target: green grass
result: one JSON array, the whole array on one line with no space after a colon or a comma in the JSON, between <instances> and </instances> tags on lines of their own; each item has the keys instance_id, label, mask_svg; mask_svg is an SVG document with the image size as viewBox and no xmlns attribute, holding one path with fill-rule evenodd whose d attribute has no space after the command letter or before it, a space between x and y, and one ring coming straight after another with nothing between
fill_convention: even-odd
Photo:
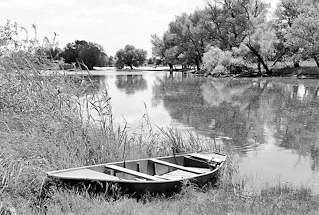
<instances>
[{"instance_id":1,"label":"green grass","mask_svg":"<svg viewBox=\"0 0 319 215\"><path fill-rule=\"evenodd\" d=\"M56 66L40 56L24 52L10 53L0 59L0 162L0 214L13 209L19 214L43 214L45 209L48 214L181 214L291 214L300 214L318 211L318 197L311 194L308 190L278 187L265 190L258 194L245 194L244 189L244 182L237 183L234 178L237 172L236 162L230 157L222 174L219 186L203 190L198 190L191 186L185 187L181 193L169 198L157 197L145 197L144 201L123 197L116 201L104 196L98 196L92 197L85 193L63 190L53 192L50 198L44 200L40 198L41 188L45 178L45 171L121 160L125 159L165 155L184 151L219 150L211 139L202 139L191 133L182 133L176 130L168 128L164 129L153 128L146 113L142 118L143 122L139 130L132 134L128 134L125 127L121 128L114 128L110 103L110 98L105 87L102 94L94 94L95 83L89 79L85 80L80 77L58 75L53 72L47 75L41 74L40 70L47 69L55 70ZM88 91L93 91L93 95L87 96ZM91 114L95 110L95 116Z\"/></svg>"}]
</instances>

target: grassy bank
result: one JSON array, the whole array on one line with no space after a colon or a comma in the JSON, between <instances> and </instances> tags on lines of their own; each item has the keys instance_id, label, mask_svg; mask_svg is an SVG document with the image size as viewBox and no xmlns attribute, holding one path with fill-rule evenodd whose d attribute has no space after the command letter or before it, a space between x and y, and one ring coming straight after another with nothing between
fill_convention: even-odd
<instances>
[{"instance_id":1,"label":"grassy bank","mask_svg":"<svg viewBox=\"0 0 319 215\"><path fill-rule=\"evenodd\" d=\"M190 188L186 188L182 193L168 199L162 198L152 199L145 202L139 202L134 199L126 198L116 201L107 201L103 198L91 198L86 196L73 193L61 193L57 194L56 199L48 205L48 214L146 214L206 214L317 214L319 207L319 197L313 197L308 190L295 190L291 188L283 187L278 187L262 191L260 194L246 195L238 191L229 190L225 188L214 189L204 192Z\"/></svg>"},{"instance_id":2,"label":"grassy bank","mask_svg":"<svg viewBox=\"0 0 319 215\"><path fill-rule=\"evenodd\" d=\"M235 181L234 177L237 170L234 160L230 158L221 176L219 186L202 190L186 186L182 193L169 198L163 198L145 197L144 201L139 201L125 197L121 197L116 201L106 196L89 196L85 193L80 193L62 190L53 191L49 199L41 199L40 194L46 171L134 158L157 156L172 154L172 152L221 150L213 140L199 138L191 133L181 133L173 129L158 129L153 127L149 121L147 113L142 117L140 129L129 135L125 126L121 128L114 128L112 117L112 108L110 104L110 97L105 87L96 85L89 77L84 78L71 76L56 75L52 73L44 75L38 71L50 68L54 69L55 65L40 56L24 53L12 53L0 59L0 140L0 214L11 210L13 214L69 214L199 214L260 213L270 214L279 213L298 214L315 212L319 209L318 198L306 190L280 187L268 189L260 193L250 194L245 193L244 184L241 180Z\"/></svg>"}]
</instances>

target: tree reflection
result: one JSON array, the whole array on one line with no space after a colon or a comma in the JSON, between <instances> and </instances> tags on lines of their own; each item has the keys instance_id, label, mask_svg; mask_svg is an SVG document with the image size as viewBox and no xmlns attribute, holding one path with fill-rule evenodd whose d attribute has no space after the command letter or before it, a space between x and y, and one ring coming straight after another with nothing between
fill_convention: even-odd
<instances>
[{"instance_id":1,"label":"tree reflection","mask_svg":"<svg viewBox=\"0 0 319 215\"><path fill-rule=\"evenodd\" d=\"M242 153L257 145L266 143L269 133L269 129L265 132L265 128L273 128L270 133L275 139L278 146L289 149L293 149L299 154L305 156L311 156L313 161L312 168L318 170L319 150L319 145L317 141L319 134L319 116L318 83L314 82L302 82L282 80L266 79L246 79L234 80L228 79L214 80L210 80L198 78L187 78L181 79L165 78L158 81L153 90L155 100L162 100L171 117L181 123L193 127L202 133L208 136L224 135L233 138L232 148Z\"/></svg>"},{"instance_id":2,"label":"tree reflection","mask_svg":"<svg viewBox=\"0 0 319 215\"><path fill-rule=\"evenodd\" d=\"M312 170L317 171L319 171L319 145L317 140L316 144L314 144L311 146L310 153L312 159L312 163L311 166Z\"/></svg>"},{"instance_id":3,"label":"tree reflection","mask_svg":"<svg viewBox=\"0 0 319 215\"><path fill-rule=\"evenodd\" d=\"M246 144L247 134L247 126L245 117L241 112L239 105L234 105L230 102L226 100L218 100L218 105L214 99L214 95L217 95L219 87L206 83L205 79L197 78L181 79L174 79L166 78L163 80L159 80L153 89L154 99L162 100L165 107L168 111L172 118L183 124L193 127L197 130L206 135L212 137L219 135L223 135L227 134L227 136L234 138L236 144L241 145Z\"/></svg>"},{"instance_id":4,"label":"tree reflection","mask_svg":"<svg viewBox=\"0 0 319 215\"><path fill-rule=\"evenodd\" d=\"M141 91L147 89L147 83L145 79L144 79L142 75L117 75L116 77L116 81L115 83L117 88L126 91L124 92L128 95L136 93L136 91Z\"/></svg>"}]
</instances>

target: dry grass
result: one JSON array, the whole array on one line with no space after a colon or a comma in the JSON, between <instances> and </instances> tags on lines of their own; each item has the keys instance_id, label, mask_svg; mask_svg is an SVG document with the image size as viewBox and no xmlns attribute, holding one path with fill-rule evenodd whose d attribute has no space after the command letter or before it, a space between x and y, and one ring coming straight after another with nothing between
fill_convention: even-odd
<instances>
[{"instance_id":1,"label":"dry grass","mask_svg":"<svg viewBox=\"0 0 319 215\"><path fill-rule=\"evenodd\" d=\"M114 129L112 119L112 110L109 102L110 98L106 89L101 93L87 96L87 92L95 88L95 83L90 79L51 73L44 75L40 70L49 68L53 69L57 66L39 56L28 53L21 52L12 54L0 59L0 139L0 214L4 214L13 207L12 212L20 214L89 214L223 214L280 214L284 213L299 214L315 212L318 208L318 198L311 195L309 191L284 188L269 189L259 194L244 194L244 182L235 182L233 177L236 173L237 168L234 160L229 159L221 178L221 182L218 188L211 188L204 191L196 189L191 186L184 189L182 193L170 198L145 198L145 202L125 197L115 201L104 196L90 196L85 193L80 193L69 191L57 191L52 194L51 198L44 201L40 197L41 188L46 171L93 164L125 159L165 155L185 151L217 150L213 140L201 139L192 133L182 133L173 129L153 128L146 114L144 115L140 130L131 135L127 133L125 127Z\"/></svg>"},{"instance_id":2,"label":"dry grass","mask_svg":"<svg viewBox=\"0 0 319 215\"><path fill-rule=\"evenodd\" d=\"M103 214L187 214L267 214L317 214L319 207L319 197L312 196L310 191L305 189L300 189L296 190L286 187L279 187L262 191L260 194L249 194L244 193L239 190L210 189L203 191L190 186L185 188L181 193L169 198L160 197L147 199L144 201L138 201L135 199L124 197L117 201L107 200L103 197L92 197L87 195L70 192L56 193L52 201L47 206L46 214L90 214L94 215ZM42 214L44 211L32 211L25 209L26 214Z\"/></svg>"},{"instance_id":3,"label":"dry grass","mask_svg":"<svg viewBox=\"0 0 319 215\"><path fill-rule=\"evenodd\" d=\"M102 92L88 96L87 92L96 86L88 76L85 78L56 74L53 71L44 75L41 69L53 69L57 66L38 55L22 52L10 54L0 59L0 75L1 79L0 98L0 136L1 140L0 149L0 195L3 202L16 207L22 204L34 208L41 207L40 193L42 184L46 176L45 172L51 170L101 163L124 159L172 154L172 149L179 145L180 150L191 150L196 145L196 149L201 149L199 144L192 135L181 137L179 133L169 129L165 130L153 129L146 114L143 118L143 122L140 130L130 136L126 131L126 127L113 129L112 112L109 95L106 88Z\"/></svg>"}]
</instances>

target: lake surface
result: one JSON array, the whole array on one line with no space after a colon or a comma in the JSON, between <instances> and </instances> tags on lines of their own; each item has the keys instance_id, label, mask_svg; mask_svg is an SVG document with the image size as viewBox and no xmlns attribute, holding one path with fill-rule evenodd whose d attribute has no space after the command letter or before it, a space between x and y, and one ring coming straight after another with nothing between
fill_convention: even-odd
<instances>
[{"instance_id":1,"label":"lake surface","mask_svg":"<svg viewBox=\"0 0 319 215\"><path fill-rule=\"evenodd\" d=\"M120 124L127 122L130 130L137 129L141 122L143 115L147 112L152 123L161 127L174 127L180 129L189 129L207 137L226 137L223 146L237 157L240 174L247 177L247 185L252 189L284 183L308 187L319 194L319 101L318 93L319 89L319 81L313 80L299 80L287 78L257 79L207 79L194 77L181 73L153 72L123 73L112 71L99 71L100 75L94 77L98 85L107 87L110 96L115 123Z\"/></svg>"}]
</instances>

